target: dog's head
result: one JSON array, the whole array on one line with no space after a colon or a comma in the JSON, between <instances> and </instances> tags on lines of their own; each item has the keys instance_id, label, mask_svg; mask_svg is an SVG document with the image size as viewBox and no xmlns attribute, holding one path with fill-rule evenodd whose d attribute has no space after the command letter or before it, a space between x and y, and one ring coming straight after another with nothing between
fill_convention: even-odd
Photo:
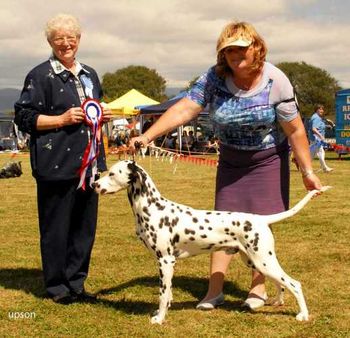
<instances>
[{"instance_id":1,"label":"dog's head","mask_svg":"<svg viewBox=\"0 0 350 338\"><path fill-rule=\"evenodd\" d=\"M22 173L21 161L17 161L19 162L13 162L10 167L10 170L14 177L18 177L22 175L23 171Z\"/></svg>"},{"instance_id":2,"label":"dog's head","mask_svg":"<svg viewBox=\"0 0 350 338\"><path fill-rule=\"evenodd\" d=\"M105 194L114 193L126 188L132 183L141 178L144 174L141 168L136 165L134 161L129 160L125 160L117 163L112 166L108 172L108 174L95 182L94 185L95 191L100 194Z\"/></svg>"}]
</instances>

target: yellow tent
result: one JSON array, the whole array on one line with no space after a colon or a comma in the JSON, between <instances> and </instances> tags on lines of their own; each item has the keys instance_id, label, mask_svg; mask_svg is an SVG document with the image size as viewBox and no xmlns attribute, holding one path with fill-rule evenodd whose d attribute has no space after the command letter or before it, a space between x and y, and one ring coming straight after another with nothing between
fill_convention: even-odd
<instances>
[{"instance_id":1,"label":"yellow tent","mask_svg":"<svg viewBox=\"0 0 350 338\"><path fill-rule=\"evenodd\" d=\"M140 92L134 89L133 89L128 92L115 100L106 105L112 110L113 114L118 115L128 115L130 116L138 114L139 110L135 108L138 106L142 106L158 104L159 102L152 99L146 96Z\"/></svg>"}]
</instances>

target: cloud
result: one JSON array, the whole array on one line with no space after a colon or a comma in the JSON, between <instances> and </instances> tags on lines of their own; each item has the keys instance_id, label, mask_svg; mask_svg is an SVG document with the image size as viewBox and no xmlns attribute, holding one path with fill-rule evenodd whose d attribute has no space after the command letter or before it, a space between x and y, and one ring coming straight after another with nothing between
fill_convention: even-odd
<instances>
[{"instance_id":1,"label":"cloud","mask_svg":"<svg viewBox=\"0 0 350 338\"><path fill-rule=\"evenodd\" d=\"M346 86L350 86L350 72L348 65L349 48L344 38L350 27L346 19L346 13L350 5L339 0L305 0L294 2L283 0L251 0L218 0L214 1L192 0L119 0L81 1L63 0L55 2L39 0L19 0L5 2L0 13L0 46L2 53L0 88L9 87L21 87L26 73L33 67L46 59L50 53L50 48L45 39L43 31L47 19L63 10L79 17L82 24L83 34L78 56L79 60L94 67L102 78L104 73L111 72L131 64L146 66L155 70L167 80L168 86L186 86L188 82L214 64L216 57L215 50L216 40L224 25L231 20L244 20L252 23L266 40L269 48L268 59L273 62L288 61L304 61L324 69Z\"/></svg>"},{"instance_id":2,"label":"cloud","mask_svg":"<svg viewBox=\"0 0 350 338\"><path fill-rule=\"evenodd\" d=\"M307 21L298 19L292 20L281 20L275 21L274 25L280 27L277 33L274 27L266 26L262 28L269 46L269 59L275 63L283 61L303 61L326 70L344 86L350 86L350 82L345 78L345 74L350 75L350 73L346 64L350 49L348 44L344 43L341 32L345 32L350 30L350 24L346 23L345 24L330 22L323 22L321 26L318 22Z\"/></svg>"}]
</instances>

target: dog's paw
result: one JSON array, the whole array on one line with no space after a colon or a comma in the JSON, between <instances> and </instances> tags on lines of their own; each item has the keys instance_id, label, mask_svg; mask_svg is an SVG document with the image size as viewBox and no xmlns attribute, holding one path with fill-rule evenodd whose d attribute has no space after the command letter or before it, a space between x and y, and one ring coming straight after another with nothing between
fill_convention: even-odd
<instances>
[{"instance_id":1,"label":"dog's paw","mask_svg":"<svg viewBox=\"0 0 350 338\"><path fill-rule=\"evenodd\" d=\"M155 315L157 316L153 316L151 319L151 324L157 324L162 325L162 324L164 320L164 318L159 317L161 316Z\"/></svg>"},{"instance_id":2,"label":"dog's paw","mask_svg":"<svg viewBox=\"0 0 350 338\"><path fill-rule=\"evenodd\" d=\"M271 297L271 298L269 297L266 302L266 305L275 306L280 306L284 305L284 300L279 297Z\"/></svg>"},{"instance_id":3,"label":"dog's paw","mask_svg":"<svg viewBox=\"0 0 350 338\"><path fill-rule=\"evenodd\" d=\"M296 317L297 320L300 321L307 321L309 320L309 316L308 313L304 313L300 312Z\"/></svg>"}]
</instances>

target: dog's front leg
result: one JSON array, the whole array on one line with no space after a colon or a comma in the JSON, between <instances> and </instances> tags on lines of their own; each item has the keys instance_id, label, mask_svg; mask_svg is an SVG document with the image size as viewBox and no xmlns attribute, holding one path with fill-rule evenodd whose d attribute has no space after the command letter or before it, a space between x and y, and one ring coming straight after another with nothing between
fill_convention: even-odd
<instances>
[{"instance_id":1,"label":"dog's front leg","mask_svg":"<svg viewBox=\"0 0 350 338\"><path fill-rule=\"evenodd\" d=\"M170 307L172 299L172 279L174 270L175 260L175 256L165 256L158 259L159 264L160 280L160 297L159 308L156 315L151 318L151 323L153 324L157 323L158 324L162 324L165 318L168 307Z\"/></svg>"}]
</instances>

